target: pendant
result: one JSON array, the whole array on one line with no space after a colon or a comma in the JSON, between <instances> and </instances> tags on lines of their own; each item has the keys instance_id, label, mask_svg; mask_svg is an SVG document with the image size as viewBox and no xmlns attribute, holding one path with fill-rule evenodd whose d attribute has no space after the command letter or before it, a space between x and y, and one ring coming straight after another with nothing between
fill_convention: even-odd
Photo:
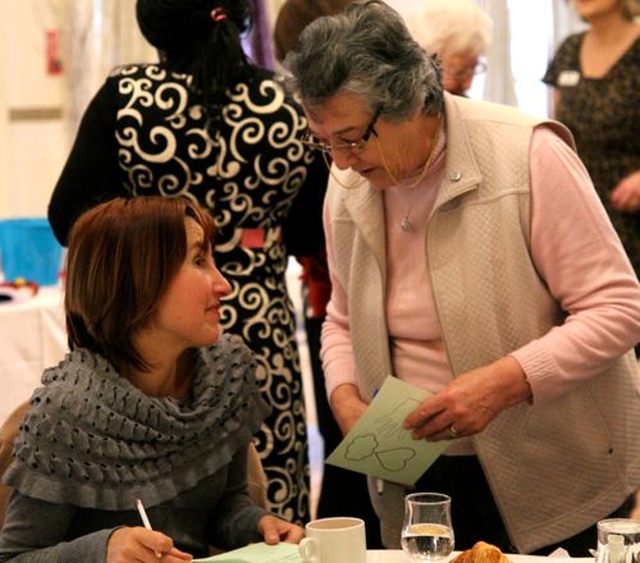
<instances>
[{"instance_id":1,"label":"pendant","mask_svg":"<svg viewBox=\"0 0 640 563\"><path fill-rule=\"evenodd\" d=\"M411 224L408 215L402 218L401 223L401 229L405 232L410 232L411 230Z\"/></svg>"}]
</instances>

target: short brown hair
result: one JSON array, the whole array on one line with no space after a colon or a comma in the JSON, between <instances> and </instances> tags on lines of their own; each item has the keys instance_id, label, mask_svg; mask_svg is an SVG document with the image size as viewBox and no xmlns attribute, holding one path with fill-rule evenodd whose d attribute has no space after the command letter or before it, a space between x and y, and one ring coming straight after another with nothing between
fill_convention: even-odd
<instances>
[{"instance_id":1,"label":"short brown hair","mask_svg":"<svg viewBox=\"0 0 640 563\"><path fill-rule=\"evenodd\" d=\"M84 213L73 226L69 238L66 268L65 307L67 329L70 348L87 348L102 355L119 370L126 366L133 366L143 370L149 367L133 345L132 336L148 323L155 311L158 302L184 261L187 251L185 217L192 217L204 229L205 243L211 248L215 228L213 218L196 203L180 198L149 196L130 198L117 198L97 206Z\"/></svg>"}]
</instances>

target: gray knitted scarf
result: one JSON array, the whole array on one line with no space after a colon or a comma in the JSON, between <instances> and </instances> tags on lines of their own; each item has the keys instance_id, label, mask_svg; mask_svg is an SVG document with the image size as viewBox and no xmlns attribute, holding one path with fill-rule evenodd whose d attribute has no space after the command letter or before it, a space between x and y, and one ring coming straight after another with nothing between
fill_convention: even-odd
<instances>
[{"instance_id":1,"label":"gray knitted scarf","mask_svg":"<svg viewBox=\"0 0 640 563\"><path fill-rule=\"evenodd\" d=\"M171 398L150 398L118 374L103 357L83 349L72 351L59 365L44 371L41 387L35 391L14 447L14 461L5 474L5 482L25 495L51 502L108 510L129 510L137 496L150 506L162 503L191 488L229 462L238 448L246 448L269 410L261 398L255 378L255 363L249 350L238 337L224 336L215 345L198 349L191 398L179 402Z\"/></svg>"}]
</instances>

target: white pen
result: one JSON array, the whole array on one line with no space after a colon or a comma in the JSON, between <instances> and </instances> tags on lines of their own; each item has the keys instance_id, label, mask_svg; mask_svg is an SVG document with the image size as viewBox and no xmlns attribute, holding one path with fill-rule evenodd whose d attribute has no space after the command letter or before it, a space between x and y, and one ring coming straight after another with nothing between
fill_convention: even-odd
<instances>
[{"instance_id":1,"label":"white pen","mask_svg":"<svg viewBox=\"0 0 640 563\"><path fill-rule=\"evenodd\" d=\"M144 527L148 530L152 530L152 528L145 509L143 504L140 498L136 498L136 507L143 523ZM158 559L162 558L162 553L156 551L155 554Z\"/></svg>"}]
</instances>

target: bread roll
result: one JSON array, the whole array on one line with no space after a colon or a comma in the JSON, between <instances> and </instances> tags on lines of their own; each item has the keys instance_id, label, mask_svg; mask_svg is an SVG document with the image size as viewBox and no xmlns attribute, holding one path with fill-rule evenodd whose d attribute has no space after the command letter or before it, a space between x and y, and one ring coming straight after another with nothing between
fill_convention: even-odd
<instances>
[{"instance_id":1,"label":"bread roll","mask_svg":"<svg viewBox=\"0 0 640 563\"><path fill-rule=\"evenodd\" d=\"M472 548L464 551L454 558L451 563L509 563L509 561L499 548L491 544L481 541L475 544Z\"/></svg>"}]
</instances>

